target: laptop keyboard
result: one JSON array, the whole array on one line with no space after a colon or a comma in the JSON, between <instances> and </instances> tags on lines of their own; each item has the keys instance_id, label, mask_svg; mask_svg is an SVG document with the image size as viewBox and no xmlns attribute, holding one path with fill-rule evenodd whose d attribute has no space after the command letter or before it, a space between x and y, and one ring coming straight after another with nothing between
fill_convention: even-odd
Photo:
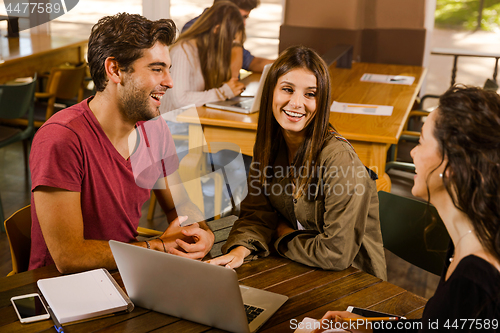
<instances>
[{"instance_id":1,"label":"laptop keyboard","mask_svg":"<svg viewBox=\"0 0 500 333\"><path fill-rule=\"evenodd\" d=\"M248 323L252 322L256 317L264 311L264 309L244 304L247 317Z\"/></svg>"},{"instance_id":2,"label":"laptop keyboard","mask_svg":"<svg viewBox=\"0 0 500 333\"><path fill-rule=\"evenodd\" d=\"M252 99L248 99L237 103L233 105L235 106L246 109L250 109L252 107L253 101L253 97Z\"/></svg>"}]
</instances>

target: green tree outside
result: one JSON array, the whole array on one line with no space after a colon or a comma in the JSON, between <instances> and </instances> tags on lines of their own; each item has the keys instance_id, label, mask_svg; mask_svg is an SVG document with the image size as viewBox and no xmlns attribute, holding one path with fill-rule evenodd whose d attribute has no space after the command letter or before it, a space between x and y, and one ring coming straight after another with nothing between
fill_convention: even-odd
<instances>
[{"instance_id":1,"label":"green tree outside","mask_svg":"<svg viewBox=\"0 0 500 333\"><path fill-rule=\"evenodd\" d=\"M481 0L437 0L435 16L435 26L441 28L456 29L477 30L478 22L479 9ZM500 29L500 0L483 0L483 7L481 25L481 30L492 31Z\"/></svg>"}]
</instances>

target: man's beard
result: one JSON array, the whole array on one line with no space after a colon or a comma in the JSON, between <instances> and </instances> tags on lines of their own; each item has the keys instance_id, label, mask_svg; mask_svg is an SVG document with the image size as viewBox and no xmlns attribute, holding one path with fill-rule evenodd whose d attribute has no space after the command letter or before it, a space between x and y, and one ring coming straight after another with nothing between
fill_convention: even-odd
<instances>
[{"instance_id":1,"label":"man's beard","mask_svg":"<svg viewBox=\"0 0 500 333\"><path fill-rule=\"evenodd\" d=\"M136 86L132 80L128 80L128 87L125 92L120 98L119 110L121 114L124 119L129 120L134 123L141 121L146 121L160 115L159 108L156 108L156 115L151 111L150 98L150 92L147 92L136 87Z\"/></svg>"}]
</instances>

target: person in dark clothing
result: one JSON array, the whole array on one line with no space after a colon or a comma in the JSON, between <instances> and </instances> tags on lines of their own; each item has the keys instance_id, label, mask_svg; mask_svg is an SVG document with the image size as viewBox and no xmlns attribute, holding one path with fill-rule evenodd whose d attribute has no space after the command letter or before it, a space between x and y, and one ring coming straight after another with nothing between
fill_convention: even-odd
<instances>
[{"instance_id":1,"label":"person in dark clothing","mask_svg":"<svg viewBox=\"0 0 500 333\"><path fill-rule=\"evenodd\" d=\"M441 96L438 108L430 114L423 126L419 145L413 149L411 153L416 169L415 183L412 189L413 195L427 200L436 207L451 237L447 263L434 296L427 302L422 319L409 321L366 323L356 332L404 331L432 332L463 331L499 332L500 310L500 206L497 201L500 196L500 135L500 96L494 92L472 87L454 86ZM351 313L329 311L321 320L342 323L342 317L356 317Z\"/></svg>"}]
</instances>

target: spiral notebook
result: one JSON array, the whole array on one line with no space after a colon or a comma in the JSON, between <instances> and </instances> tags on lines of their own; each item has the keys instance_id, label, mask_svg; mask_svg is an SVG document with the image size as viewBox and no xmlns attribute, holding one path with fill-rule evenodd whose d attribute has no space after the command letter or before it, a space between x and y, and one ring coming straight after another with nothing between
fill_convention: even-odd
<instances>
[{"instance_id":1,"label":"spiral notebook","mask_svg":"<svg viewBox=\"0 0 500 333\"><path fill-rule=\"evenodd\" d=\"M116 282L106 269L96 269L89 271L52 278L40 279L37 283L39 290L61 324L82 320L89 319L122 311L130 312L135 307L129 298Z\"/></svg>"}]
</instances>

